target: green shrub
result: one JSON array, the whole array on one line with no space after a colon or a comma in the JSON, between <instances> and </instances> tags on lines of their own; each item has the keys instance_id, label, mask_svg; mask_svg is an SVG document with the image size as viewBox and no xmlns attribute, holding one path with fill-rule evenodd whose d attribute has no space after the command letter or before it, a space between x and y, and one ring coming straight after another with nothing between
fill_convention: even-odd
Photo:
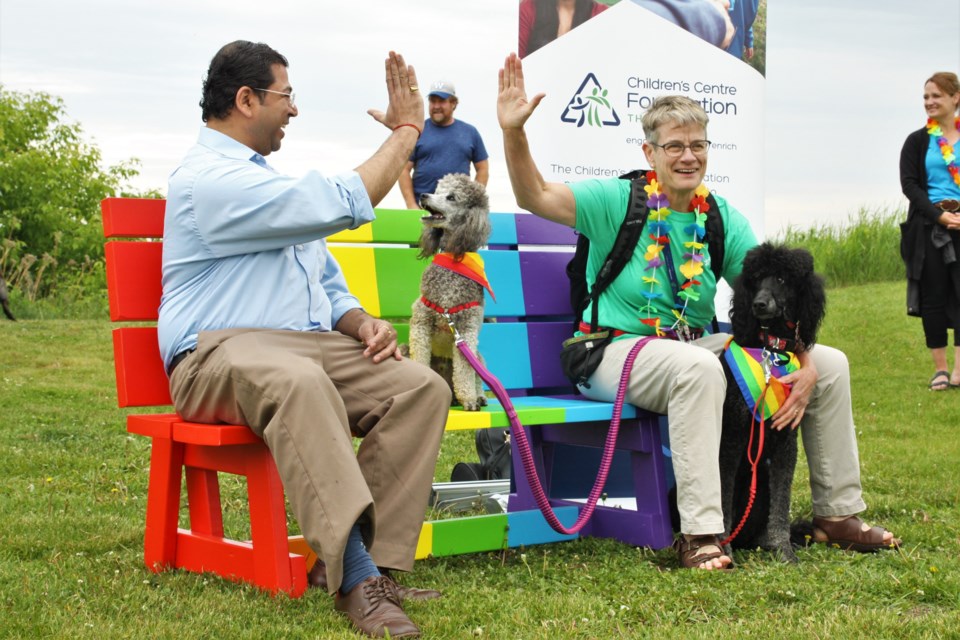
<instances>
[{"instance_id":1,"label":"green shrub","mask_svg":"<svg viewBox=\"0 0 960 640\"><path fill-rule=\"evenodd\" d=\"M861 208L856 215L849 218L846 224L834 225L821 225L805 230L789 228L780 239L789 245L803 247L813 253L817 271L824 275L829 287L838 287L900 280L905 278L905 270L899 252L900 233L899 222L906 217L902 210L877 209L873 210Z\"/></svg>"}]
</instances>

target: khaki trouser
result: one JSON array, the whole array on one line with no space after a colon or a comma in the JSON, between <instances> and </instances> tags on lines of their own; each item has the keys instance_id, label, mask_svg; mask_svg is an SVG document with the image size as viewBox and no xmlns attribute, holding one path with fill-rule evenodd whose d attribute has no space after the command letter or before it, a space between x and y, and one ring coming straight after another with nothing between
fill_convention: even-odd
<instances>
[{"instance_id":1,"label":"khaki trouser","mask_svg":"<svg viewBox=\"0 0 960 640\"><path fill-rule=\"evenodd\" d=\"M718 458L726 380L719 358L729 334L715 334L687 344L665 339L650 341L639 353L630 377L625 402L669 417L669 434L682 532L690 535L719 534L724 530L721 502ZM801 424L801 433L808 462L814 514L818 516L851 515L865 510L861 489L858 454L852 412L849 366L845 355L837 349L817 344L810 353L819 375ZM626 358L636 339L615 341L606 348L602 363L589 381L591 388L580 390L588 398L613 402Z\"/></svg>"},{"instance_id":2,"label":"khaki trouser","mask_svg":"<svg viewBox=\"0 0 960 640\"><path fill-rule=\"evenodd\" d=\"M264 440L274 458L294 514L308 543L326 563L329 589L333 594L342 582L344 545L353 524L360 520L366 545L378 566L410 571L412 567L450 401L450 392L444 380L429 369L407 359L400 361L389 359L376 364L362 356L362 344L338 332L304 332L240 329L200 333L197 351L183 360L171 374L171 394L177 410L185 419L199 422L245 424ZM351 435L364 439L355 454Z\"/></svg>"}]
</instances>

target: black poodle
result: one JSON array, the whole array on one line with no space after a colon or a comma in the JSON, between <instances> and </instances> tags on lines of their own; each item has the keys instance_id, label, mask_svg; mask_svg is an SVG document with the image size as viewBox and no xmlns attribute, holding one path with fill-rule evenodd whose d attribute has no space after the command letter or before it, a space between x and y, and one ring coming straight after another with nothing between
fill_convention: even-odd
<instances>
[{"instance_id":1,"label":"black poodle","mask_svg":"<svg viewBox=\"0 0 960 640\"><path fill-rule=\"evenodd\" d=\"M826 299L823 279L815 273L813 257L808 251L765 242L751 250L745 257L742 272L734 284L730 315L734 342L741 347L761 350L773 367L786 364L790 354L809 350L814 346L825 312ZM763 454L757 466L756 494L748 517L731 543L736 548L761 548L777 552L784 561L797 562L790 541L790 520L789 513L792 481L797 457L797 431L789 428L778 431L766 427ZM724 518L727 535L740 524L749 502L752 468L746 453L752 428L759 428L760 414L754 415L752 401L749 407L731 369L728 352L722 359L727 377L727 392L723 412L723 428L720 450L720 467Z\"/></svg>"}]
</instances>

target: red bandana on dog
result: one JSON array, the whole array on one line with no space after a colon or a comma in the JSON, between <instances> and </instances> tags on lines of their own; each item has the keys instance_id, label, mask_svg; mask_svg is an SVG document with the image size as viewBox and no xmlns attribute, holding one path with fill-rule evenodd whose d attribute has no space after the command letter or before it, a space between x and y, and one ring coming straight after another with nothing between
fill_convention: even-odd
<instances>
[{"instance_id":1,"label":"red bandana on dog","mask_svg":"<svg viewBox=\"0 0 960 640\"><path fill-rule=\"evenodd\" d=\"M464 253L461 261L456 260L454 254L447 252L442 252L435 255L433 259L433 264L445 268L476 282L482 286L490 293L491 297L495 302L495 296L485 274L483 259L475 252Z\"/></svg>"}]
</instances>

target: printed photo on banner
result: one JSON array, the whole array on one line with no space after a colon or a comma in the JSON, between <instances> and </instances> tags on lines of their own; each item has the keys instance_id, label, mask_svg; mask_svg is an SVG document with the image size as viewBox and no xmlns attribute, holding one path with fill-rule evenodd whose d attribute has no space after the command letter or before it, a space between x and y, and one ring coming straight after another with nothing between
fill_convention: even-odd
<instances>
[{"instance_id":1,"label":"printed photo on banner","mask_svg":"<svg viewBox=\"0 0 960 640\"><path fill-rule=\"evenodd\" d=\"M766 0L627 0L674 24L751 65L765 75L765 46ZM519 24L518 55L522 58L538 50L621 1L619 0L519 0Z\"/></svg>"}]
</instances>

